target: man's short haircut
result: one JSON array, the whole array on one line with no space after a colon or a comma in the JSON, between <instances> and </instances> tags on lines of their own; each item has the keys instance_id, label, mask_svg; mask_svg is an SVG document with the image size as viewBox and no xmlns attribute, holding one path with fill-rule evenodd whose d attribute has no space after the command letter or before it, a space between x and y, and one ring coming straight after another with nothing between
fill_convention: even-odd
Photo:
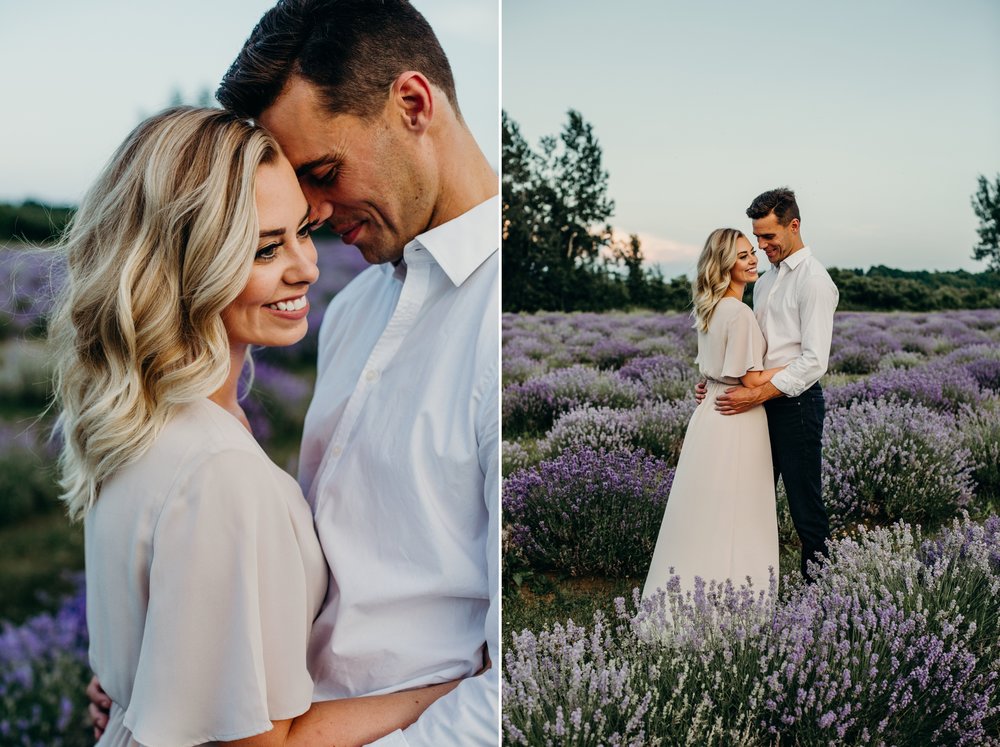
<instances>
[{"instance_id":1,"label":"man's short haircut","mask_svg":"<svg viewBox=\"0 0 1000 747\"><path fill-rule=\"evenodd\" d=\"M756 197L746 211L747 216L753 220L764 218L773 211L780 225L786 226L794 219L801 219L794 192L786 187L766 191Z\"/></svg>"},{"instance_id":2,"label":"man's short haircut","mask_svg":"<svg viewBox=\"0 0 1000 747\"><path fill-rule=\"evenodd\" d=\"M256 118L276 101L291 76L300 76L318 87L324 108L332 114L351 114L368 118L382 111L394 80L408 69L419 72L444 92L456 113L460 117L452 71L441 46L426 19L406 0L281 0L263 16L225 76L215 96L224 107L246 118Z\"/></svg>"}]
</instances>

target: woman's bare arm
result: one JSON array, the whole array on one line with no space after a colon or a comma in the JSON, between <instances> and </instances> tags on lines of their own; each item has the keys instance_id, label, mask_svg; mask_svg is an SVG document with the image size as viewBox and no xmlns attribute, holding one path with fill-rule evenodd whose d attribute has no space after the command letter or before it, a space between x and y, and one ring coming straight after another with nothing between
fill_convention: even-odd
<instances>
[{"instance_id":1,"label":"woman's bare arm","mask_svg":"<svg viewBox=\"0 0 1000 747\"><path fill-rule=\"evenodd\" d=\"M394 693L313 703L307 712L296 718L273 722L274 727L271 731L248 738L222 743L229 747L360 747L396 730L409 726L436 700L456 687L460 680Z\"/></svg>"},{"instance_id":2,"label":"woman's bare arm","mask_svg":"<svg viewBox=\"0 0 1000 747\"><path fill-rule=\"evenodd\" d=\"M748 371L739 379L744 386L752 388L760 386L770 381L773 376L778 372L784 369L784 366L759 371Z\"/></svg>"}]
</instances>

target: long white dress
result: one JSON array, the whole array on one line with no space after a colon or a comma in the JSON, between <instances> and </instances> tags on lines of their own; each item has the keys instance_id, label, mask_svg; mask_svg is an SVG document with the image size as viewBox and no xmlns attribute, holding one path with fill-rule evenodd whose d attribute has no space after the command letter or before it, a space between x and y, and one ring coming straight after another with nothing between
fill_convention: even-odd
<instances>
[{"instance_id":1,"label":"long white dress","mask_svg":"<svg viewBox=\"0 0 1000 747\"><path fill-rule=\"evenodd\" d=\"M739 377L752 370L762 370L765 342L751 308L735 298L723 298L716 307L706 334L699 331L697 364L708 381L707 397L696 409L689 423L642 596L648 599L671 578L670 568L679 576L682 590L694 589L696 575L706 582L732 580L735 587L746 583L748 576L756 590L768 589L771 567L778 573L778 546L775 492L766 416L763 406L735 415L721 415L712 403L728 387L739 384Z\"/></svg>"},{"instance_id":2,"label":"long white dress","mask_svg":"<svg viewBox=\"0 0 1000 747\"><path fill-rule=\"evenodd\" d=\"M294 717L309 709L314 689L306 658L310 628L326 593L327 569L307 505L295 480L276 467L237 419L207 399L186 406L170 420L147 452L108 480L85 520L87 604L91 665L114 704L100 747L143 745L182 747L246 737L270 730L272 721Z\"/></svg>"}]
</instances>

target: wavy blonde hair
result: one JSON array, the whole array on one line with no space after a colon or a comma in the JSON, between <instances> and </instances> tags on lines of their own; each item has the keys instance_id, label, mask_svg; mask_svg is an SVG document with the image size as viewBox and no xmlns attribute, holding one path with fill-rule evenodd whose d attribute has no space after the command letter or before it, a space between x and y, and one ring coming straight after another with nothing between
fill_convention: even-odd
<instances>
[{"instance_id":1,"label":"wavy blonde hair","mask_svg":"<svg viewBox=\"0 0 1000 747\"><path fill-rule=\"evenodd\" d=\"M702 332L706 332L711 318L717 305L729 288L732 269L735 265L738 253L736 247L737 240L745 235L741 231L731 228L720 228L712 232L707 239L698 261L696 279L692 286L694 326Z\"/></svg>"},{"instance_id":2,"label":"wavy blonde hair","mask_svg":"<svg viewBox=\"0 0 1000 747\"><path fill-rule=\"evenodd\" d=\"M95 504L103 481L146 451L177 407L218 391L230 372L230 347L221 314L248 282L259 237L255 197L257 167L274 161L280 151L268 133L224 110L177 107L148 118L129 135L84 198L61 243L67 259L67 282L49 327L55 360L55 396L60 412L55 429L62 438L60 482L70 518L79 519Z\"/></svg>"}]
</instances>

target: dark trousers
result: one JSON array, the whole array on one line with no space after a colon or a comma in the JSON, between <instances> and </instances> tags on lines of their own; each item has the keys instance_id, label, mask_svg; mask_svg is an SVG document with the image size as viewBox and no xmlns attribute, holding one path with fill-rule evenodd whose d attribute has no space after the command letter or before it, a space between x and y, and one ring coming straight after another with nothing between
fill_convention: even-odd
<instances>
[{"instance_id":1,"label":"dark trousers","mask_svg":"<svg viewBox=\"0 0 1000 747\"><path fill-rule=\"evenodd\" d=\"M821 474L822 468L821 456L825 403L821 387L818 383L797 397L778 397L765 403L769 432L775 483L782 478L787 495L791 516L802 545L801 571L806 580L810 580L806 567L806 560L815 560L817 553L827 556L827 542L830 536L829 521L822 498Z\"/></svg>"}]
</instances>

